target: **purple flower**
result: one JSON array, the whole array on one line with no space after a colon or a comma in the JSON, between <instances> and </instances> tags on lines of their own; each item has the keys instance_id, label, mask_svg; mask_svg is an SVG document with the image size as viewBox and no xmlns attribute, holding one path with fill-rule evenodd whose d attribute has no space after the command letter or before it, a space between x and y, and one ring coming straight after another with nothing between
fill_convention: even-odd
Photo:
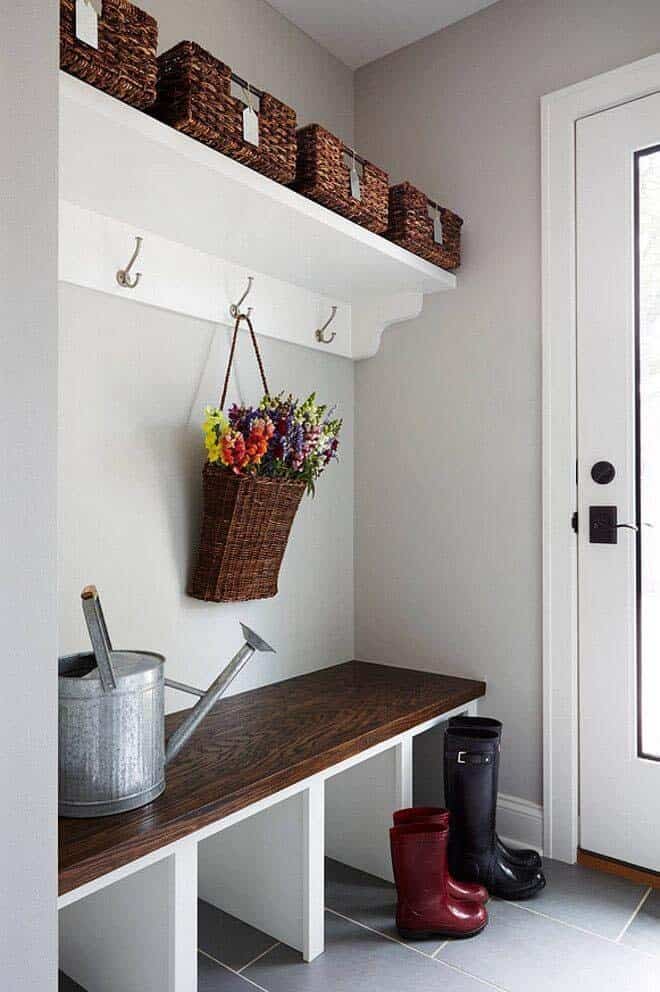
<instances>
[{"instance_id":1,"label":"purple flower","mask_svg":"<svg viewBox=\"0 0 660 992\"><path fill-rule=\"evenodd\" d=\"M326 452L325 456L324 465L327 466L332 459L337 457L337 452L339 444L339 441L337 437L334 437L331 441Z\"/></svg>"}]
</instances>

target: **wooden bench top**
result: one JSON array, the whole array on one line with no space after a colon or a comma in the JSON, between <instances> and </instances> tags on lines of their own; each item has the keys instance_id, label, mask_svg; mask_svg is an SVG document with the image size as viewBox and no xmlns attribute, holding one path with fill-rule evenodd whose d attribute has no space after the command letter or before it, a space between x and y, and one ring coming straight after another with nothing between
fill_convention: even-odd
<instances>
[{"instance_id":1,"label":"wooden bench top","mask_svg":"<svg viewBox=\"0 0 660 992\"><path fill-rule=\"evenodd\" d=\"M115 816L91 819L59 818L59 890L62 895L92 880L394 736L486 694L485 682L354 661L221 699L168 769L166 793L145 807ZM185 714L175 713L166 718L166 735L173 731Z\"/></svg>"}]
</instances>

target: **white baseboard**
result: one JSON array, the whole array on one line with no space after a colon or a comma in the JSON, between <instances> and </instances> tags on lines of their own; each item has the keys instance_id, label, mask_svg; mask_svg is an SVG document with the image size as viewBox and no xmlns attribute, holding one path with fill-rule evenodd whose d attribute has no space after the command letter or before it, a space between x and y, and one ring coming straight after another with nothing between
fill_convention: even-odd
<instances>
[{"instance_id":1,"label":"white baseboard","mask_svg":"<svg viewBox=\"0 0 660 992\"><path fill-rule=\"evenodd\" d=\"M542 854L543 840L543 811L540 805L518 797L500 793L498 797L497 812L497 830L500 837L504 842L513 846L520 846L534 848Z\"/></svg>"}]
</instances>

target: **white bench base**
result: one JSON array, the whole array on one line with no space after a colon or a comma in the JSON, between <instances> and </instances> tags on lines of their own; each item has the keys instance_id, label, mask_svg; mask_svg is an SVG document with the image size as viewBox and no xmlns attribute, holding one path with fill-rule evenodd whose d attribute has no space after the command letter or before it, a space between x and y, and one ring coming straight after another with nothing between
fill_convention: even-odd
<instances>
[{"instance_id":1,"label":"white bench base","mask_svg":"<svg viewBox=\"0 0 660 992\"><path fill-rule=\"evenodd\" d=\"M324 854L351 866L392 881L388 830L393 809L413 805L413 738L460 713L477 714L477 701L473 701L363 752L76 889L60 898L60 968L89 992L197 992L197 897L201 898L300 951L305 961L311 961L324 950Z\"/></svg>"}]
</instances>

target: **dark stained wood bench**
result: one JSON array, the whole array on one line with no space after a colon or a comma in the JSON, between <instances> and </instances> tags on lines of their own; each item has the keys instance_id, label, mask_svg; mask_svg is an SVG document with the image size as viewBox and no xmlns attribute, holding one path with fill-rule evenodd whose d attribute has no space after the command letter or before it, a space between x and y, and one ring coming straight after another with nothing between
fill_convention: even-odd
<instances>
[{"instance_id":1,"label":"dark stained wood bench","mask_svg":"<svg viewBox=\"0 0 660 992\"><path fill-rule=\"evenodd\" d=\"M60 906L68 905L153 862L162 849L175 850L177 842L198 842L240 820L247 829L245 817L261 813L281 797L307 795L322 799L325 780L341 782L340 772L383 752L398 756L397 794L385 797L391 806L412 800L412 737L451 713L474 708L487 689L484 682L354 661L222 699L167 771L167 789L161 797L144 808L115 816L85 820L59 819L59 876ZM303 949L308 959L319 951L310 935ZM167 734L180 723L182 712L167 717ZM323 829L315 820L323 817L322 807L308 822L309 830Z\"/></svg>"}]
</instances>

